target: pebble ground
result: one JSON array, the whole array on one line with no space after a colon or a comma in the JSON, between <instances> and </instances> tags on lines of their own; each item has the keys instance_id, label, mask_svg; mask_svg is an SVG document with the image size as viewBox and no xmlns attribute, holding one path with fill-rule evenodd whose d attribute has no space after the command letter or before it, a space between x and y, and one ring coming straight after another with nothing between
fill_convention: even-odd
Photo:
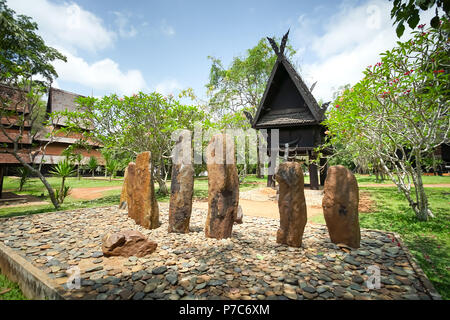
<instances>
[{"instance_id":1,"label":"pebble ground","mask_svg":"<svg viewBox=\"0 0 450 320\"><path fill-rule=\"evenodd\" d=\"M275 219L244 216L244 224L234 225L232 238L221 240L205 238L204 227L207 211L199 209L193 209L190 226L191 230L188 234L168 234L168 204L160 203L160 218L162 225L155 230L147 230L135 224L133 220L128 218L126 210L120 210L116 207L92 208L19 217L2 220L0 224L0 242L12 248L55 281L66 299L86 299L109 300L127 299L142 300L166 299L175 300L195 299L290 300L322 299L369 300L375 299L392 300L402 299L427 300L432 297L408 260L407 253L392 234L361 229L361 247L356 250L342 250L330 242L326 226L306 224L302 248L293 248L277 244L276 237L279 221ZM136 229L158 243L158 249L152 254L143 258L103 257L101 249L101 240L104 233L120 231L126 229ZM378 267L380 271L380 288L368 289L367 280L372 274L370 266ZM80 288L70 289L66 283L73 273L79 267L81 277Z\"/></svg>"}]
</instances>

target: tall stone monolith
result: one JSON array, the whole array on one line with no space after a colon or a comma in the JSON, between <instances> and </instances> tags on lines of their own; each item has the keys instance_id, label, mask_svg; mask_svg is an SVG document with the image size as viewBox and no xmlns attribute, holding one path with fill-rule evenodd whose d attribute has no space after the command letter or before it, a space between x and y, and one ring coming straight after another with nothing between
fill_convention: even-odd
<instances>
[{"instance_id":1,"label":"tall stone monolith","mask_svg":"<svg viewBox=\"0 0 450 320\"><path fill-rule=\"evenodd\" d=\"M302 239L307 219L307 209L304 192L304 179L301 164L296 162L285 162L280 164L277 172L275 178L279 185L278 205L280 216L280 227L277 232L277 243L284 244L294 247L300 247L302 244Z\"/></svg>"},{"instance_id":2,"label":"tall stone monolith","mask_svg":"<svg viewBox=\"0 0 450 320\"><path fill-rule=\"evenodd\" d=\"M237 217L238 204L239 198L239 182L234 153L234 143L232 139L225 134L217 134L212 137L207 148L206 153L208 176L208 213L205 230L205 236L218 239L231 237L233 224Z\"/></svg>"},{"instance_id":3,"label":"tall stone monolith","mask_svg":"<svg viewBox=\"0 0 450 320\"><path fill-rule=\"evenodd\" d=\"M155 195L154 185L151 170L151 153L148 151L139 154L136 159L136 162L129 163L128 168L127 195L128 193L128 214L130 218L134 219L136 223L146 228L151 229L159 227L159 210Z\"/></svg>"},{"instance_id":4,"label":"tall stone monolith","mask_svg":"<svg viewBox=\"0 0 450 320\"><path fill-rule=\"evenodd\" d=\"M353 248L358 248L360 245L360 231L358 211L359 197L359 191L357 181L353 173L344 166L339 165L330 167L327 172L327 177L324 186L324 196L322 202L324 216L329 233L331 241L336 244L341 243Z\"/></svg>"},{"instance_id":5,"label":"tall stone monolith","mask_svg":"<svg viewBox=\"0 0 450 320\"><path fill-rule=\"evenodd\" d=\"M168 232L185 233L189 233L189 225L192 209L192 201L194 182L194 168L192 163L191 150L191 146L190 131L184 131L179 137L175 145L173 152L173 160L171 184L171 191L169 209L169 221Z\"/></svg>"}]
</instances>

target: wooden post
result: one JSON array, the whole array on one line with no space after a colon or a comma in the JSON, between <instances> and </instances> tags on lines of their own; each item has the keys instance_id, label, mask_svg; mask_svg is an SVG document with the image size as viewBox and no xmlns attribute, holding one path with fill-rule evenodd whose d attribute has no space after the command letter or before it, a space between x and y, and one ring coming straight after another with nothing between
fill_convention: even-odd
<instances>
[{"instance_id":1,"label":"wooden post","mask_svg":"<svg viewBox=\"0 0 450 320\"><path fill-rule=\"evenodd\" d=\"M317 166L315 163L311 163L310 162L309 167L310 185L311 190L317 190L319 189L319 185L318 170Z\"/></svg>"},{"instance_id":2,"label":"wooden post","mask_svg":"<svg viewBox=\"0 0 450 320\"><path fill-rule=\"evenodd\" d=\"M275 186L274 173L275 175L275 168L271 168L271 167L276 165L276 158L275 158L277 155L273 150L269 149L269 157L268 170L268 174L267 187L271 187L274 188ZM274 154L275 153L275 157Z\"/></svg>"},{"instance_id":3,"label":"wooden post","mask_svg":"<svg viewBox=\"0 0 450 320\"><path fill-rule=\"evenodd\" d=\"M320 171L320 185L323 186L324 186L325 181L327 174L328 165L324 166L326 164L326 160L325 158L321 158L320 161L320 166L323 167Z\"/></svg>"}]
</instances>

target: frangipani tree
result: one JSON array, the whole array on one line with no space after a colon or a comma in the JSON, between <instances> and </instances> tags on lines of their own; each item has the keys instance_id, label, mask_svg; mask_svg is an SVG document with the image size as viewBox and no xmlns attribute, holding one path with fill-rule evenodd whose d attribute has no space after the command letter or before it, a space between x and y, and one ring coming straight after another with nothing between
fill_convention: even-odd
<instances>
[{"instance_id":1,"label":"frangipani tree","mask_svg":"<svg viewBox=\"0 0 450 320\"><path fill-rule=\"evenodd\" d=\"M419 220L425 221L432 215L422 181L423 169L427 159L433 156L434 150L443 143L449 143L450 114L449 97L449 67L450 54L448 38L449 20L443 20L439 28L424 30L424 25L420 25L410 41L398 43L397 47L382 54L382 60L364 71L364 78L354 86L343 91L341 96L337 98L327 114L327 120L323 122L328 128L328 145L342 143L357 156L366 155L377 159L385 172L404 194Z\"/></svg>"}]
</instances>

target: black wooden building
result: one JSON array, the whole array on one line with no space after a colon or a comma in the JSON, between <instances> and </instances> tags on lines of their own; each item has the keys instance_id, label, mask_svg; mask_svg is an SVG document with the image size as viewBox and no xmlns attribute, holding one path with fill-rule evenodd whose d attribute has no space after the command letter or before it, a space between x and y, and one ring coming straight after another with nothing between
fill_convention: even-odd
<instances>
[{"instance_id":1,"label":"black wooden building","mask_svg":"<svg viewBox=\"0 0 450 320\"><path fill-rule=\"evenodd\" d=\"M326 128L320 124L324 119L325 107L321 109L300 76L284 54L284 48L287 39L288 33L283 37L280 49L272 39L268 38L277 55L277 59L273 68L264 93L252 123L253 129L267 129L268 154L272 163L278 156L293 160L298 157L311 160L317 157L313 150L324 142ZM308 161L309 165L310 185L311 189L319 189L319 177L317 165ZM270 149L273 129L279 129L279 143L276 149ZM322 186L327 175L325 166L320 173L320 183ZM274 186L274 180L269 171L268 186ZM321 159L321 165L325 164L325 159Z\"/></svg>"}]
</instances>

